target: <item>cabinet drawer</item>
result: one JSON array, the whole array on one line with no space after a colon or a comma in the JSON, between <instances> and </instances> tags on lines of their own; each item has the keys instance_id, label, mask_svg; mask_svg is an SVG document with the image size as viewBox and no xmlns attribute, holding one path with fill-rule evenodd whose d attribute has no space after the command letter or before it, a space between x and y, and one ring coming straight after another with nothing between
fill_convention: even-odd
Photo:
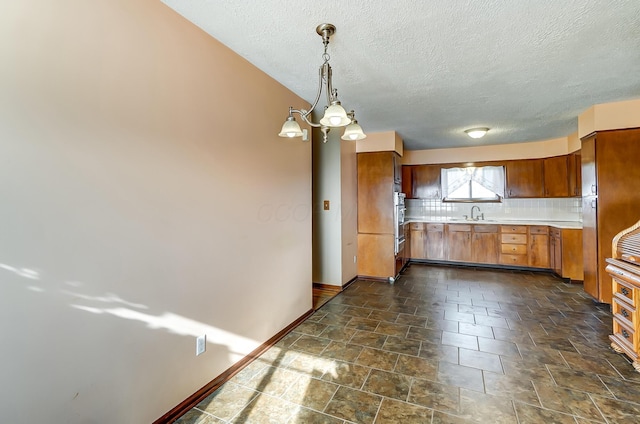
<instances>
[{"instance_id":1,"label":"cabinet drawer","mask_svg":"<svg viewBox=\"0 0 640 424\"><path fill-rule=\"evenodd\" d=\"M622 343L629 349L630 349L634 352L637 352L638 344L638 339L637 335L634 330L629 327L616 317L614 317L613 322L613 333L614 337L618 339Z\"/></svg>"},{"instance_id":2,"label":"cabinet drawer","mask_svg":"<svg viewBox=\"0 0 640 424\"><path fill-rule=\"evenodd\" d=\"M613 279L613 289L614 297L619 298L627 303L632 307L637 308L637 290L630 284L620 279L616 275L612 275Z\"/></svg>"},{"instance_id":3,"label":"cabinet drawer","mask_svg":"<svg viewBox=\"0 0 640 424\"><path fill-rule=\"evenodd\" d=\"M444 229L444 224L426 224L426 227L427 231L436 232L442 232Z\"/></svg>"},{"instance_id":4,"label":"cabinet drawer","mask_svg":"<svg viewBox=\"0 0 640 424\"><path fill-rule=\"evenodd\" d=\"M515 225L513 226L501 226L501 232L503 233L507 233L526 234L527 232L527 226L519 226Z\"/></svg>"},{"instance_id":5,"label":"cabinet drawer","mask_svg":"<svg viewBox=\"0 0 640 424\"><path fill-rule=\"evenodd\" d=\"M467 224L448 224L448 231L451 232L470 232L471 230L471 225Z\"/></svg>"},{"instance_id":6,"label":"cabinet drawer","mask_svg":"<svg viewBox=\"0 0 640 424\"><path fill-rule=\"evenodd\" d=\"M424 229L424 223L420 222L412 222L414 223L410 223L410 230L418 230L420 231Z\"/></svg>"},{"instance_id":7,"label":"cabinet drawer","mask_svg":"<svg viewBox=\"0 0 640 424\"><path fill-rule=\"evenodd\" d=\"M521 244L526 245L527 243L527 235L525 234L501 234L501 241L504 245L505 243L514 244Z\"/></svg>"},{"instance_id":8,"label":"cabinet drawer","mask_svg":"<svg viewBox=\"0 0 640 424\"><path fill-rule=\"evenodd\" d=\"M484 224L480 224L478 225L474 225L474 229L473 229L475 233L497 233L499 229L498 225Z\"/></svg>"},{"instance_id":9,"label":"cabinet drawer","mask_svg":"<svg viewBox=\"0 0 640 424\"><path fill-rule=\"evenodd\" d=\"M562 233L561 229L555 228L550 228L550 232L551 236L558 238L561 238Z\"/></svg>"},{"instance_id":10,"label":"cabinet drawer","mask_svg":"<svg viewBox=\"0 0 640 424\"><path fill-rule=\"evenodd\" d=\"M526 244L502 244L501 247L501 252L505 254L518 255L526 255L527 253L527 248Z\"/></svg>"},{"instance_id":11,"label":"cabinet drawer","mask_svg":"<svg viewBox=\"0 0 640 424\"><path fill-rule=\"evenodd\" d=\"M548 234L549 232L549 227L545 226L530 226L529 229L530 234Z\"/></svg>"},{"instance_id":12,"label":"cabinet drawer","mask_svg":"<svg viewBox=\"0 0 640 424\"><path fill-rule=\"evenodd\" d=\"M500 264L508 265L527 266L528 264L528 260L527 255L522 255L504 254L504 253L500 255Z\"/></svg>"},{"instance_id":13,"label":"cabinet drawer","mask_svg":"<svg viewBox=\"0 0 640 424\"><path fill-rule=\"evenodd\" d=\"M637 328L638 319L637 318L637 310L633 307L625 302L619 299L614 297L612 304L612 311L614 316L619 320L624 323L628 326L632 328Z\"/></svg>"}]
</instances>

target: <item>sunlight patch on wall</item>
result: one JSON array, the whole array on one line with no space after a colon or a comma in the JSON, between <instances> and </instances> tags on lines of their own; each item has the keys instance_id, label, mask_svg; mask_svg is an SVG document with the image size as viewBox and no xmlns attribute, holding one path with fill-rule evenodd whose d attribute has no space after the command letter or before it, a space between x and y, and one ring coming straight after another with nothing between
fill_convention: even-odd
<instances>
[{"instance_id":1,"label":"sunlight patch on wall","mask_svg":"<svg viewBox=\"0 0 640 424\"><path fill-rule=\"evenodd\" d=\"M196 337L207 334L207 343L227 346L230 357L235 360L241 359L256 348L259 344L258 342L189 318L169 312L157 316L134 310L122 307L114 308L103 308L91 307L83 305L73 304L70 306L76 309L95 314L106 314L129 320L139 321L147 324L148 328L156 330L166 330L174 334Z\"/></svg>"},{"instance_id":2,"label":"sunlight patch on wall","mask_svg":"<svg viewBox=\"0 0 640 424\"><path fill-rule=\"evenodd\" d=\"M4 269L12 272L22 277L29 279L36 280L40 280L40 273L34 270L25 268L18 268L8 265L0 263L0 269Z\"/></svg>"}]
</instances>

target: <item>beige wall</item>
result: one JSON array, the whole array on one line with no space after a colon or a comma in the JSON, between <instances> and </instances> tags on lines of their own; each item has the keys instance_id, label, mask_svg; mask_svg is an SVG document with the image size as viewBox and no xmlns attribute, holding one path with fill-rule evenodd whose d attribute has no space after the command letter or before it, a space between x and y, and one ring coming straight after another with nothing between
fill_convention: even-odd
<instances>
[{"instance_id":1,"label":"beige wall","mask_svg":"<svg viewBox=\"0 0 640 424\"><path fill-rule=\"evenodd\" d=\"M342 239L341 243L342 257L342 271L341 284L343 285L352 279L357 276L357 264L354 258L357 254L357 166L356 145L356 141L347 141L341 140L341 156L340 160L341 168L341 227Z\"/></svg>"},{"instance_id":2,"label":"beige wall","mask_svg":"<svg viewBox=\"0 0 640 424\"><path fill-rule=\"evenodd\" d=\"M340 139L342 131L329 131L327 143L322 142L322 133L315 128L313 144L313 199L314 205L313 228L313 282L327 285L342 286L357 275L357 267L353 259L357 252L357 176L356 141L344 141ZM330 210L324 210L322 204L327 199L330 203Z\"/></svg>"},{"instance_id":3,"label":"beige wall","mask_svg":"<svg viewBox=\"0 0 640 424\"><path fill-rule=\"evenodd\" d=\"M568 154L576 150L574 145L569 142L569 137L563 137L554 139L521 143L442 149L418 150L404 150L403 164L409 165L414 164L430 164L464 162L541 158Z\"/></svg>"},{"instance_id":4,"label":"beige wall","mask_svg":"<svg viewBox=\"0 0 640 424\"><path fill-rule=\"evenodd\" d=\"M636 128L640 127L640 99L639 99L595 105L583 112L578 118L578 136L582 138L596 131L615 129Z\"/></svg>"},{"instance_id":5,"label":"beige wall","mask_svg":"<svg viewBox=\"0 0 640 424\"><path fill-rule=\"evenodd\" d=\"M314 206L313 225L313 282L328 285L340 286L342 275L342 229L341 216L342 212L341 197L341 131L329 131L327 143L323 142L322 134L319 129L313 129L313 202ZM329 210L324 210L323 201L329 201Z\"/></svg>"},{"instance_id":6,"label":"beige wall","mask_svg":"<svg viewBox=\"0 0 640 424\"><path fill-rule=\"evenodd\" d=\"M14 423L151 423L311 308L311 144L276 137L289 105L304 107L303 101L156 0L64 0L58 1L26 0L3 4L0 15L0 253L0 382L2 421ZM195 337L207 333L207 353L195 357Z\"/></svg>"},{"instance_id":7,"label":"beige wall","mask_svg":"<svg viewBox=\"0 0 640 424\"><path fill-rule=\"evenodd\" d=\"M394 131L386 131L388 132L368 133L365 139L356 141L356 153L367 152L390 151L395 151L402 156L403 154L403 142L401 137Z\"/></svg>"}]
</instances>

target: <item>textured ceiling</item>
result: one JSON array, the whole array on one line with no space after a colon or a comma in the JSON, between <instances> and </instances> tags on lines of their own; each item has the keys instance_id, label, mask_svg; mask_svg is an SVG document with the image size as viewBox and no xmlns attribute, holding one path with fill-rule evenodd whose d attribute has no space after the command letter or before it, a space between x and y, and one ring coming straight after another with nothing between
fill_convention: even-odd
<instances>
[{"instance_id":1,"label":"textured ceiling","mask_svg":"<svg viewBox=\"0 0 640 424\"><path fill-rule=\"evenodd\" d=\"M309 102L315 98L318 68L322 62L322 43L315 31L317 24L329 22L338 28L329 45L334 85L346 110L355 109L358 121L366 132L397 131L411 150L531 141L565 136L577 130L577 116L591 105L640 97L640 0L431 0L354 0L350 1L264 0L245 2L234 0L163 0L166 4ZM479 126L492 128L482 140L472 140L462 131Z\"/></svg>"}]
</instances>

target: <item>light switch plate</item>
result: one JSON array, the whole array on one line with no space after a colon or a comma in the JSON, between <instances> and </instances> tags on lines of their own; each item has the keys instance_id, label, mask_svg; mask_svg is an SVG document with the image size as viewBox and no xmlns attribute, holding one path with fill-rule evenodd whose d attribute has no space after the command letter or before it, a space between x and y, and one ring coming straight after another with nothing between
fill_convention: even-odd
<instances>
[{"instance_id":1,"label":"light switch plate","mask_svg":"<svg viewBox=\"0 0 640 424\"><path fill-rule=\"evenodd\" d=\"M323 205L324 210L330 210L330 201L328 200L324 200Z\"/></svg>"},{"instance_id":2,"label":"light switch plate","mask_svg":"<svg viewBox=\"0 0 640 424\"><path fill-rule=\"evenodd\" d=\"M206 334L201 336L197 337L196 342L196 356L200 355L206 351Z\"/></svg>"}]
</instances>

